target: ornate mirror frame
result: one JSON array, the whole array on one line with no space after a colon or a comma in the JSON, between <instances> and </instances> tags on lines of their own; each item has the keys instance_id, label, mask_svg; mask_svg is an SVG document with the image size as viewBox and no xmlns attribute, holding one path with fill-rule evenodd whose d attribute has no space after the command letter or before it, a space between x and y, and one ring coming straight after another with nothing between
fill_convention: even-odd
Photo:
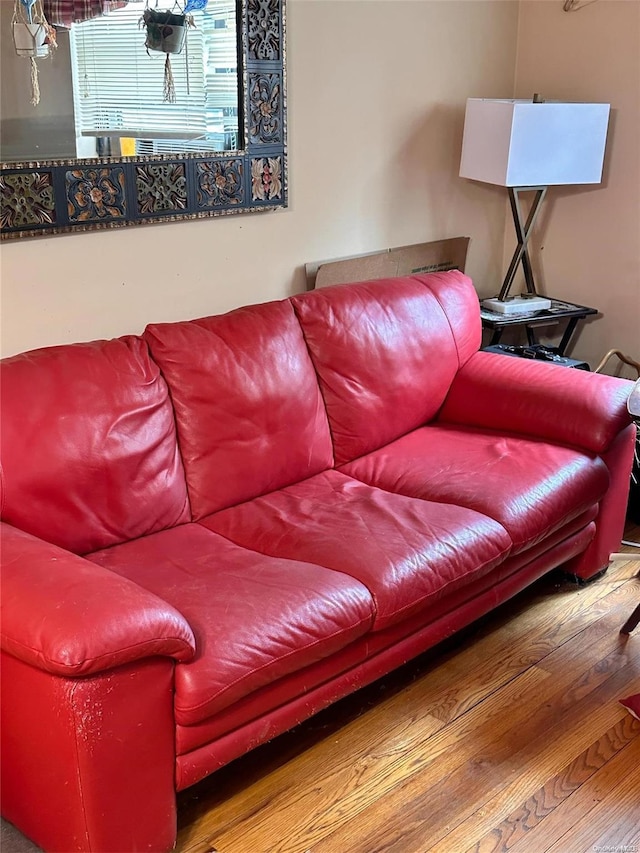
<instances>
[{"instance_id":1,"label":"ornate mirror frame","mask_svg":"<svg viewBox=\"0 0 640 853\"><path fill-rule=\"evenodd\" d=\"M243 150L204 155L194 154L36 161L0 164L0 236L2 240L216 216L276 209L287 206L286 85L285 0L238 0L240 79L242 83L240 98L240 125L243 129Z\"/></svg>"}]
</instances>

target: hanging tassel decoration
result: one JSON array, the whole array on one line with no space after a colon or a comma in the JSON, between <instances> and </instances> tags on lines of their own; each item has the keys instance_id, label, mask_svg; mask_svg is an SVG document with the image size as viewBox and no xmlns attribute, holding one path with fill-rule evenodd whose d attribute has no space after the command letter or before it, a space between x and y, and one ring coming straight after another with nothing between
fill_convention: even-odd
<instances>
[{"instance_id":1,"label":"hanging tassel decoration","mask_svg":"<svg viewBox=\"0 0 640 853\"><path fill-rule=\"evenodd\" d=\"M35 57L30 57L31 69L31 93L32 91L31 104L36 107L40 101L40 92L38 74L38 68Z\"/></svg>"},{"instance_id":2,"label":"hanging tassel decoration","mask_svg":"<svg viewBox=\"0 0 640 853\"><path fill-rule=\"evenodd\" d=\"M31 105L35 107L40 103L41 97L37 59L48 57L57 46L55 30L48 23L44 14L42 0L15 0L12 21L12 32L15 50L17 54L30 60Z\"/></svg>"},{"instance_id":3,"label":"hanging tassel decoration","mask_svg":"<svg viewBox=\"0 0 640 853\"><path fill-rule=\"evenodd\" d=\"M187 29L195 26L193 16L174 11L153 9L146 7L139 23L146 28L145 46L148 52L162 52L166 54L164 69L163 101L174 104L177 100L176 86L171 63L170 54L181 54L185 43ZM188 57L184 60L187 71L187 92L189 88L188 77Z\"/></svg>"},{"instance_id":4,"label":"hanging tassel decoration","mask_svg":"<svg viewBox=\"0 0 640 853\"><path fill-rule=\"evenodd\" d=\"M166 56L164 71L164 87L163 98L164 102L172 103L176 103L176 97L175 82L171 66L170 55L168 52Z\"/></svg>"}]
</instances>

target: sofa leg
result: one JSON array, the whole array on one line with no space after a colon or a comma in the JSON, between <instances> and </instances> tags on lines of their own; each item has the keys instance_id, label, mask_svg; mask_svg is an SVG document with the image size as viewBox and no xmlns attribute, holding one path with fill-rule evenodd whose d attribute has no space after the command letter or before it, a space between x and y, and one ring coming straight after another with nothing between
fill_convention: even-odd
<instances>
[{"instance_id":1,"label":"sofa leg","mask_svg":"<svg viewBox=\"0 0 640 853\"><path fill-rule=\"evenodd\" d=\"M586 579L570 572L561 572L566 581L575 585L579 588L583 588L603 577L608 570L608 565L607 565Z\"/></svg>"},{"instance_id":2,"label":"sofa leg","mask_svg":"<svg viewBox=\"0 0 640 853\"><path fill-rule=\"evenodd\" d=\"M84 851L111 853L170 850L176 842L175 756L173 706L173 662L165 658L147 659L85 678L62 678L34 668L9 655L2 654L2 720L1 725L2 815L48 853Z\"/></svg>"}]
</instances>

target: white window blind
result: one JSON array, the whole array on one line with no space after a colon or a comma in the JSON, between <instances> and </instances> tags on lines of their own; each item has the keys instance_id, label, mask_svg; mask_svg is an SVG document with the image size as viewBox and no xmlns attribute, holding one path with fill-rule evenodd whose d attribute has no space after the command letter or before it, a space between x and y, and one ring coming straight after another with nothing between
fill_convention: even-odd
<instances>
[{"instance_id":1,"label":"white window blind","mask_svg":"<svg viewBox=\"0 0 640 853\"><path fill-rule=\"evenodd\" d=\"M76 127L78 136L133 137L137 139L137 153L157 153L238 148L238 112L237 51L235 0L210 0L205 10L193 13L195 28L189 28L182 53L170 55L176 95L175 103L163 102L164 70L166 54L147 50L145 46L145 29L140 22L146 4L134 2L105 16L73 25L70 33Z\"/></svg>"}]
</instances>

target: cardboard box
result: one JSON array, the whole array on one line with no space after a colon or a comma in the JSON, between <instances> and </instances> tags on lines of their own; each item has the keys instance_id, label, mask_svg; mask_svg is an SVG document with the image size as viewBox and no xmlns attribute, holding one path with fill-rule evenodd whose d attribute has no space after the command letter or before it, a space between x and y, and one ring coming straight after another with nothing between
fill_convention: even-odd
<instances>
[{"instance_id":1,"label":"cardboard box","mask_svg":"<svg viewBox=\"0 0 640 853\"><path fill-rule=\"evenodd\" d=\"M347 283L453 269L464 271L470 237L459 237L388 249L383 251L330 261L306 263L307 286L309 290L340 283Z\"/></svg>"}]
</instances>

